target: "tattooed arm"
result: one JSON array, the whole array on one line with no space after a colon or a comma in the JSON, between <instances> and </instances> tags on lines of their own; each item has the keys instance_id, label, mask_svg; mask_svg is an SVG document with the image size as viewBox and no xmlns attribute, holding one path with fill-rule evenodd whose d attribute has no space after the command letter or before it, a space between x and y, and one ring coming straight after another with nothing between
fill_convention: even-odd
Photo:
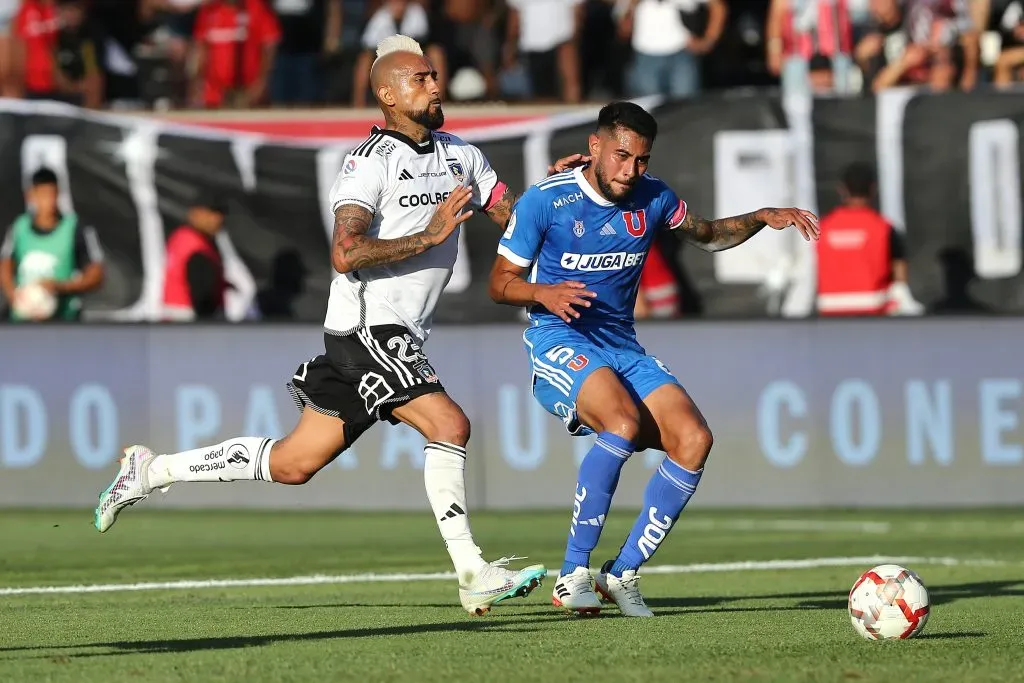
<instances>
[{"instance_id":1,"label":"tattooed arm","mask_svg":"<svg viewBox=\"0 0 1024 683\"><path fill-rule=\"evenodd\" d=\"M713 252L729 249L743 243L767 225L775 229L780 230L792 225L796 226L806 240L818 239L818 221L815 215L802 209L786 208L764 208L751 213L715 220L708 220L689 212L676 228L682 232L687 240L706 251Z\"/></svg>"},{"instance_id":2,"label":"tattooed arm","mask_svg":"<svg viewBox=\"0 0 1024 683\"><path fill-rule=\"evenodd\" d=\"M410 258L444 242L457 226L474 214L472 210L459 213L469 200L472 192L469 188L458 188L440 205L424 231L397 239L377 239L366 235L373 218L372 212L358 204L343 204L336 210L334 233L332 243L332 266L341 274L369 267L390 264Z\"/></svg>"},{"instance_id":3,"label":"tattooed arm","mask_svg":"<svg viewBox=\"0 0 1024 683\"><path fill-rule=\"evenodd\" d=\"M513 208L521 195L521 193L515 194L506 188L504 193L501 198L490 207L484 211L500 228L504 229L509 221Z\"/></svg>"}]
</instances>

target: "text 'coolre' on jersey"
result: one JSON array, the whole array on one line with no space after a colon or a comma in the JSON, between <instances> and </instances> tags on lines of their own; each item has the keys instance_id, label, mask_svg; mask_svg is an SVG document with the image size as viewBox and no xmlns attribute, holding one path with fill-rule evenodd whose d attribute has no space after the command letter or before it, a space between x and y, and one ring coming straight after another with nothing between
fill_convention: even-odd
<instances>
[{"instance_id":1,"label":"text 'coolre' on jersey","mask_svg":"<svg viewBox=\"0 0 1024 683\"><path fill-rule=\"evenodd\" d=\"M487 207L498 184L496 174L480 151L457 137L436 131L427 142L418 144L402 134L374 127L370 137L344 157L341 171L330 193L332 215L341 205L354 204L373 212L373 219L366 236L384 240L400 238L423 232L441 203L460 185L474 190L470 202L474 210ZM341 275L332 281L325 326L330 333L349 334L362 327L386 324L402 324L424 342L429 334L432 316L443 290L451 277L458 253L459 227L443 243L404 261L364 269Z\"/></svg>"},{"instance_id":2,"label":"text 'coolre' on jersey","mask_svg":"<svg viewBox=\"0 0 1024 683\"><path fill-rule=\"evenodd\" d=\"M583 175L581 167L549 177L534 185L518 200L497 252L518 267L532 267L529 278L532 283L551 284L572 280L581 282L597 295L589 308L579 306L580 317L572 326L633 326L633 311L645 259L658 229L678 227L686 217L686 205L662 180L644 174L624 202L613 203L601 196ZM539 305L529 311L534 325L565 324L559 318Z\"/></svg>"}]
</instances>

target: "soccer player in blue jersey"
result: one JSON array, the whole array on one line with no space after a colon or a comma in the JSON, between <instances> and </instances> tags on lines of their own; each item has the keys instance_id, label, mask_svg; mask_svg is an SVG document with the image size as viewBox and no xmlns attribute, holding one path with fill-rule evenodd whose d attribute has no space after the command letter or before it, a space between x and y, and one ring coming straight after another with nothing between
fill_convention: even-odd
<instances>
[{"instance_id":1,"label":"soccer player in blue jersey","mask_svg":"<svg viewBox=\"0 0 1024 683\"><path fill-rule=\"evenodd\" d=\"M534 397L550 412L563 420L572 435L597 434L597 440L580 466L565 560L553 593L553 604L579 613L596 613L602 607L594 588L629 616L651 616L638 587L638 569L654 555L697 487L712 444L712 434L699 410L675 377L658 359L647 354L635 337L633 311L644 260L658 229L678 230L701 249L716 251L738 246L767 225L778 230L794 225L807 240L818 239L818 218L808 211L792 208L766 208L740 216L709 221L696 215L664 182L646 173L658 125L653 117L636 104L617 101L601 109L596 132L589 136L590 163L552 176L533 186L519 199L501 240L490 280L490 294L497 303L528 307L532 325L523 334L532 367ZM635 450L660 449L668 453L645 489L642 510L617 557L605 563L594 580L589 570L590 553L596 547L623 464Z\"/></svg>"}]
</instances>

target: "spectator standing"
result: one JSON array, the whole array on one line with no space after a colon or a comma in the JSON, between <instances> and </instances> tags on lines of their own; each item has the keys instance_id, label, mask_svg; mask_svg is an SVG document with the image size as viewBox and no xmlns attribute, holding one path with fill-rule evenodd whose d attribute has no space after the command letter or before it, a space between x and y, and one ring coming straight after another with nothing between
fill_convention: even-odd
<instances>
[{"instance_id":1,"label":"spectator standing","mask_svg":"<svg viewBox=\"0 0 1024 683\"><path fill-rule=\"evenodd\" d=\"M264 103L281 31L277 18L263 0L211 0L199 8L194 31L194 42L196 78L192 90L192 103L207 108L236 107L249 108Z\"/></svg>"},{"instance_id":2,"label":"spectator standing","mask_svg":"<svg viewBox=\"0 0 1024 683\"><path fill-rule=\"evenodd\" d=\"M271 5L279 20L281 28L281 38L274 66L271 87L271 99L276 104L311 104L321 102L324 98L324 88L322 78L322 60L340 51L343 16L342 0L271 0Z\"/></svg>"},{"instance_id":3,"label":"spectator standing","mask_svg":"<svg viewBox=\"0 0 1024 683\"><path fill-rule=\"evenodd\" d=\"M58 205L59 192L57 175L51 170L46 168L35 171L26 194L27 212L15 219L0 247L0 287L8 301L15 302L20 287L38 283L57 297L57 306L52 318L58 320L76 320L80 318L82 307L81 296L100 287L104 278L103 254L93 227L81 225L78 216L72 213L62 214ZM20 319L12 310L12 321Z\"/></svg>"},{"instance_id":4,"label":"spectator standing","mask_svg":"<svg viewBox=\"0 0 1024 683\"><path fill-rule=\"evenodd\" d=\"M701 89L701 56L710 52L718 42L724 29L728 10L724 0L623 0L624 10L620 25L620 35L630 39L634 54L630 80L634 96L661 94L676 98L696 95Z\"/></svg>"},{"instance_id":5,"label":"spectator standing","mask_svg":"<svg viewBox=\"0 0 1024 683\"><path fill-rule=\"evenodd\" d=\"M0 0L0 97L15 97L19 95L21 89L18 83L19 76L17 72L14 45L14 37L15 23L21 0Z\"/></svg>"},{"instance_id":6,"label":"spectator standing","mask_svg":"<svg viewBox=\"0 0 1024 683\"><path fill-rule=\"evenodd\" d=\"M168 34L166 46L171 68L170 80L173 88L173 101L176 106L181 106L188 98L188 60L191 50L197 12L204 0L162 0L164 16L162 23Z\"/></svg>"},{"instance_id":7,"label":"spectator standing","mask_svg":"<svg viewBox=\"0 0 1024 683\"><path fill-rule=\"evenodd\" d=\"M222 255L216 243L216 237L223 227L227 212L226 203L212 192L203 192L192 204L188 213L188 222L175 230L167 241L163 305L163 320L176 322L223 319L227 286Z\"/></svg>"},{"instance_id":8,"label":"spectator standing","mask_svg":"<svg viewBox=\"0 0 1024 683\"><path fill-rule=\"evenodd\" d=\"M162 3L169 3L175 0L88 0L89 17L97 27L101 27L104 35L104 49L100 60L104 68L105 98L111 108L137 109L144 106L140 84L140 60L137 55L139 49L145 42Z\"/></svg>"},{"instance_id":9,"label":"spectator standing","mask_svg":"<svg viewBox=\"0 0 1024 683\"><path fill-rule=\"evenodd\" d=\"M816 53L827 57L832 61L834 73L834 85L836 92L843 94L849 93L849 80L853 49L852 23L847 6L847 0L771 0L766 28L767 48L767 62L770 73L781 78L782 91L787 94L807 94L811 88L809 74L811 59Z\"/></svg>"},{"instance_id":10,"label":"spectator standing","mask_svg":"<svg viewBox=\"0 0 1024 683\"><path fill-rule=\"evenodd\" d=\"M87 19L86 12L87 8L85 0L57 0L59 25L55 79L57 98L80 106L99 108L104 100L104 79L99 59L103 48L103 40L92 22Z\"/></svg>"},{"instance_id":11,"label":"spectator standing","mask_svg":"<svg viewBox=\"0 0 1024 683\"><path fill-rule=\"evenodd\" d=\"M53 96L56 88L55 73L56 69L55 58L59 24L56 7L53 0L23 0L21 7L15 19L14 61L21 75L20 84L22 93L29 99L48 99Z\"/></svg>"},{"instance_id":12,"label":"spectator standing","mask_svg":"<svg viewBox=\"0 0 1024 683\"><path fill-rule=\"evenodd\" d=\"M494 34L495 22L494 4L492 0L435 0L430 13L431 34L436 41L437 55L427 54L438 71L451 75L451 81L471 80L464 75L475 71L483 81L483 92L478 92L476 97L461 92L461 83L457 81L455 88L449 81L449 97L456 99L475 99L481 95L492 100L498 98L497 75L497 66L500 50Z\"/></svg>"},{"instance_id":13,"label":"spectator standing","mask_svg":"<svg viewBox=\"0 0 1024 683\"><path fill-rule=\"evenodd\" d=\"M821 238L817 243L817 309L820 316L831 316L905 314L921 314L921 306L912 298L907 282L907 265L902 237L873 206L877 185L871 165L857 163L849 166L845 171L841 188L842 205L821 219Z\"/></svg>"},{"instance_id":14,"label":"spectator standing","mask_svg":"<svg viewBox=\"0 0 1024 683\"><path fill-rule=\"evenodd\" d=\"M522 58L529 78L532 96L539 99L578 103L582 97L582 89L579 58L579 42L584 21L584 0L507 0L508 8L507 34L504 50L504 65L509 69L516 63L517 57Z\"/></svg>"}]
</instances>

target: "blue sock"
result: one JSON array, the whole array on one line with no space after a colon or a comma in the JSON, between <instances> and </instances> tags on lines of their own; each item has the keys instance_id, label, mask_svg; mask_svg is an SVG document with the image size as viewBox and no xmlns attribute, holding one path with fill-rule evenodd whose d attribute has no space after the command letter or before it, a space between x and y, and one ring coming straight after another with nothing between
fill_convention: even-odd
<instances>
[{"instance_id":1,"label":"blue sock","mask_svg":"<svg viewBox=\"0 0 1024 683\"><path fill-rule=\"evenodd\" d=\"M645 490L642 510L630 534L611 567L610 573L621 577L624 570L636 570L653 556L660 544L667 535L695 490L700 480L703 470L692 472L680 466L666 457L649 482Z\"/></svg>"},{"instance_id":2,"label":"blue sock","mask_svg":"<svg viewBox=\"0 0 1024 683\"><path fill-rule=\"evenodd\" d=\"M597 546L618 480L621 469L634 450L634 443L612 433L602 432L581 464L574 502L573 514L565 557L561 575L569 574L580 566L589 566L590 553Z\"/></svg>"}]
</instances>

